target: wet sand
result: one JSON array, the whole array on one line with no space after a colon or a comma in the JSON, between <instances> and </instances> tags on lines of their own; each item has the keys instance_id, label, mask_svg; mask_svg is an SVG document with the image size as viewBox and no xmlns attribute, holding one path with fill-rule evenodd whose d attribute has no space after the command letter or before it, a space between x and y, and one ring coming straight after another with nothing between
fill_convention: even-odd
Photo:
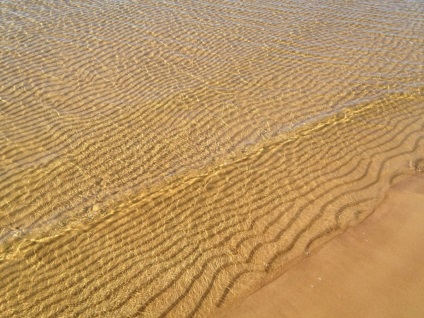
<instances>
[{"instance_id":1,"label":"wet sand","mask_svg":"<svg viewBox=\"0 0 424 318\"><path fill-rule=\"evenodd\" d=\"M307 126L290 136L259 147L254 151L233 159L229 162L178 178L139 193L109 209L99 211L101 216L69 225L59 233L41 238L23 238L1 254L0 268L3 278L0 282L0 310L7 317L58 317L62 316L99 317L166 317L205 317L263 286L286 270L289 265L347 228L360 222L370 215L386 190L406 175L421 173L423 167L424 147L422 98L415 96L370 104L329 117L317 124ZM370 120L379 121L381 125L370 124Z\"/></svg>"},{"instance_id":2,"label":"wet sand","mask_svg":"<svg viewBox=\"0 0 424 318\"><path fill-rule=\"evenodd\" d=\"M424 245L424 176L418 176L404 180L389 190L385 199L368 219L332 240L303 260L274 281L255 292L226 313L220 312L219 317L259 318L264 317L424 317L424 255L421 250Z\"/></svg>"},{"instance_id":3,"label":"wet sand","mask_svg":"<svg viewBox=\"0 0 424 318\"><path fill-rule=\"evenodd\" d=\"M59 1L43 0L3 0L0 7L0 317L205 317L274 280L296 260L370 215L388 188L405 175L419 174L424 168L424 18L421 2L393 0L323 1L290 0L285 1L91 0Z\"/></svg>"}]
</instances>

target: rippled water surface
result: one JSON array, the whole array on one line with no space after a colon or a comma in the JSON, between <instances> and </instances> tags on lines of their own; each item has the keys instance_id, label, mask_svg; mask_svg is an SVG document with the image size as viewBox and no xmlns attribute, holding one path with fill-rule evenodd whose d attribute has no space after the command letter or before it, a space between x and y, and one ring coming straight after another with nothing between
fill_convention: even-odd
<instances>
[{"instance_id":1,"label":"rippled water surface","mask_svg":"<svg viewBox=\"0 0 424 318\"><path fill-rule=\"evenodd\" d=\"M419 90L423 84L424 38L423 3L419 1L85 1L3 1L1 5L1 136L2 208L15 215L42 214L34 219L33 225L85 207L189 169L194 169L307 122L352 106L400 92L409 93ZM52 197L48 196L52 187L59 192Z\"/></svg>"},{"instance_id":2,"label":"rippled water surface","mask_svg":"<svg viewBox=\"0 0 424 318\"><path fill-rule=\"evenodd\" d=\"M211 204L211 211L220 211L221 223L206 223L204 233L220 232L215 227L230 220L222 211L247 211L250 230L256 229L254 211L262 211L272 219L272 212L293 210L291 204L315 207L312 211L321 211L340 197L346 206L352 207L374 198L365 199L354 191L348 195L330 193L337 185L326 185L325 177L348 178L340 184L353 184L375 170L379 179L388 165L387 181L404 168L420 171L422 164L421 145L424 75L424 3L420 1L313 1L223 1L78 0L74 1L45 0L13 1L3 0L0 4L0 243L6 254L17 250L15 244L32 237L37 239L59 233L70 224L107 215L145 215L149 210L165 218L171 214L155 203L159 201L179 212L179 205L194 200L190 206ZM303 199L277 194L278 189L291 189L301 197L313 194L312 185L321 185L330 192ZM202 178L196 197L179 196L179 185L190 186ZM350 157L346 164L327 173L324 164ZM152 206L131 211L142 196ZM385 163L393 158L390 150L401 156L398 165ZM268 229L252 236L268 241ZM366 208L358 208L346 218L356 218ZM300 140L296 146L284 146L287 140ZM277 246L269 252L276 257L283 248ZM387 141L377 143L377 136L387 136ZM221 201L207 201L220 196L230 199ZM217 300L221 305L227 297L220 295ZM379 152L369 152L374 142ZM181 214L195 215L182 207ZM242 203L249 199L259 206ZM179 226L179 234L190 230ZM327 136L320 130L330 128ZM358 185L356 189L365 190L365 185ZM278 209L271 204L280 200ZM370 181L373 187L381 181ZM245 246L234 242L237 249ZM272 151L266 162L267 151Z\"/></svg>"}]
</instances>

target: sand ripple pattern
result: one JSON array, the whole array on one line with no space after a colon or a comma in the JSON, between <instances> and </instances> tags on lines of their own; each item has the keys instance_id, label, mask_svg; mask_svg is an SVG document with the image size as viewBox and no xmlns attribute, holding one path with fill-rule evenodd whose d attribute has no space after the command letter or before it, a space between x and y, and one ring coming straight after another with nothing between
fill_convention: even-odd
<instances>
[{"instance_id":1,"label":"sand ripple pattern","mask_svg":"<svg viewBox=\"0 0 424 318\"><path fill-rule=\"evenodd\" d=\"M203 317L273 278L292 261L371 213L384 190L403 176L424 171L424 7L420 1L125 1L3 1L0 6L0 317Z\"/></svg>"}]
</instances>

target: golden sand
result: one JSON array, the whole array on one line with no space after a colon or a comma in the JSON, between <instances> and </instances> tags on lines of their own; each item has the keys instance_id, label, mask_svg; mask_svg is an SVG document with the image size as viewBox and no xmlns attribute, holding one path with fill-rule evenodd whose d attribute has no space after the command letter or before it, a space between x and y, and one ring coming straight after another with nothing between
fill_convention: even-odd
<instances>
[{"instance_id":1,"label":"golden sand","mask_svg":"<svg viewBox=\"0 0 424 318\"><path fill-rule=\"evenodd\" d=\"M284 264L308 251L311 247L335 235L349 225L363 219L372 212L379 194L398 176L422 168L424 133L422 99L412 97L409 102L404 101L362 108L339 115L316 127L312 127L286 140L270 144L246 156L195 175L184 177L142 193L130 201L125 201L95 220L81 224L54 237L32 240L21 240L16 248L8 253L0 266L4 278L1 283L2 298L1 311L12 316L22 314L33 316L111 315L130 316L166 314L177 316L181 314L202 315L267 282L284 269ZM367 118L377 118L382 113L385 130L367 123ZM349 139L344 147L334 147L334 143Z\"/></svg>"},{"instance_id":2,"label":"golden sand","mask_svg":"<svg viewBox=\"0 0 424 318\"><path fill-rule=\"evenodd\" d=\"M408 179L393 187L371 217L364 222L331 241L318 251L298 264L276 280L248 297L241 304L226 312L221 311L217 316L222 317L256 318L265 317L385 317L424 317L424 255L421 250L424 243L424 176Z\"/></svg>"},{"instance_id":3,"label":"golden sand","mask_svg":"<svg viewBox=\"0 0 424 318\"><path fill-rule=\"evenodd\" d=\"M0 317L205 317L278 277L291 262L370 215L388 188L407 175L420 174L424 168L424 49L424 10L420 2L384 1L291 1L262 3L257 1L93 1L7 1L1 1L0 123Z\"/></svg>"}]
</instances>

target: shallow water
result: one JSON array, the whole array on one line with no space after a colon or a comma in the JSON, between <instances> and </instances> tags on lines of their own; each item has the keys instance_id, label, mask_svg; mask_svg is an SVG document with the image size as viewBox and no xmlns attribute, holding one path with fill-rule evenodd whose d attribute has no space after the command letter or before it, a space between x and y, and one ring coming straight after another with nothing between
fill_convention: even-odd
<instances>
[{"instance_id":1,"label":"shallow water","mask_svg":"<svg viewBox=\"0 0 424 318\"><path fill-rule=\"evenodd\" d=\"M304 124L348 107L384 98L394 93L417 93L423 85L424 38L423 5L418 1L197 1L3 1L1 7L1 163L1 208L14 219L1 220L1 226L33 229L51 221L81 213L88 207L134 191L184 171L196 169ZM53 186L54 197L48 196Z\"/></svg>"},{"instance_id":2,"label":"shallow water","mask_svg":"<svg viewBox=\"0 0 424 318\"><path fill-rule=\"evenodd\" d=\"M422 166L424 59L424 4L419 1L61 1L34 0L30 1L1 1L0 9L0 244L4 259L17 257L26 251L22 246L47 240L62 246L55 238L87 231L95 235L90 220L104 224L111 218L120 224L123 218L141 217L138 231L156 232L176 221L177 236L195 230L194 224L214 243L213 233L227 233L220 227L228 222L236 248L231 247L232 253L243 247L237 240L246 231L263 245L273 242L275 246L266 251L263 266L253 265L255 271L268 273L268 268L281 266L314 241L362 219L371 212L382 191L400 175L421 172ZM299 238L303 232L309 235L292 256L282 256L290 237ZM240 264L249 264L258 249L253 243L238 255ZM202 223L178 223L178 218L167 219L174 213L197 221L197 212L209 218ZM301 232L275 235L269 234L273 219L276 232L294 228ZM318 224L321 234L309 230L309 217ZM227 292L209 302L222 304L229 297ZM155 216L163 217L163 224L144 224ZM269 221L257 224L257 213ZM304 217L295 210L309 211ZM130 266L134 259L122 263ZM242 223L231 223L234 217Z\"/></svg>"}]
</instances>

